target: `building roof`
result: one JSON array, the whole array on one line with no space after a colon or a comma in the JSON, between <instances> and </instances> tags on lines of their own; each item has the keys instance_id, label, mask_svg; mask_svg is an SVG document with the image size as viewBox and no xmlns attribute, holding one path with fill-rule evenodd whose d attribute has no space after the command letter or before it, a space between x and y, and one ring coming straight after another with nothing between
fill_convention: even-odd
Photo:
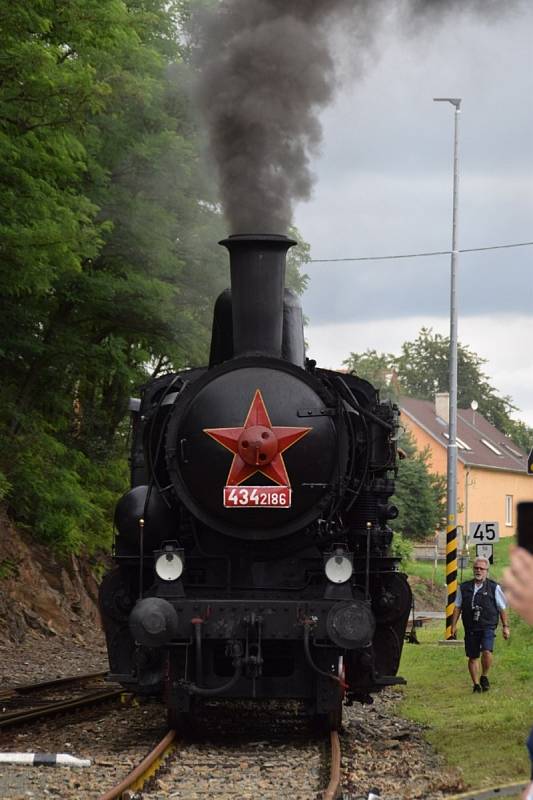
<instances>
[{"instance_id":1,"label":"building roof","mask_svg":"<svg viewBox=\"0 0 533 800\"><path fill-rule=\"evenodd\" d=\"M507 436L492 425L478 412L468 409L457 409L457 459L466 465L516 472L527 472L527 454ZM448 423L436 414L434 402L405 397L399 399L400 411L415 422L443 447L447 447Z\"/></svg>"}]
</instances>

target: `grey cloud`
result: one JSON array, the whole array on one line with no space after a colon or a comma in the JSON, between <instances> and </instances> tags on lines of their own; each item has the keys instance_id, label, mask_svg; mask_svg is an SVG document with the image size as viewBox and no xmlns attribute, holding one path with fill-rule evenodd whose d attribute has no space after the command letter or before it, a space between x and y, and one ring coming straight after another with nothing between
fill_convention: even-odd
<instances>
[{"instance_id":1,"label":"grey cloud","mask_svg":"<svg viewBox=\"0 0 533 800\"><path fill-rule=\"evenodd\" d=\"M416 263L407 261L307 265L312 287L303 298L304 309L312 324L386 319L422 315L447 317L449 313L450 259L449 255L416 259ZM530 316L533 312L533 248L524 248L524 251L510 250L460 255L458 274L458 313L471 316L506 313L522 313Z\"/></svg>"},{"instance_id":2,"label":"grey cloud","mask_svg":"<svg viewBox=\"0 0 533 800\"><path fill-rule=\"evenodd\" d=\"M495 0L457 0L448 3L414 0L397 4L391 0L304 0L289 2L285 0L221 0L203 20L203 45L197 54L200 73L197 97L206 119L211 149L218 168L222 202L233 232L284 231L290 224L294 202L309 198L314 180L312 158L316 155L322 136L319 113L332 100L339 81L335 68L333 25L341 21L341 28L349 34L349 56L344 63L349 63L352 76L359 80L373 51L374 38L381 25L390 19L391 12L399 6L405 30L412 28L425 31L438 24L445 6L452 15L466 8L475 11L483 8L483 18L489 18L498 6Z\"/></svg>"}]
</instances>

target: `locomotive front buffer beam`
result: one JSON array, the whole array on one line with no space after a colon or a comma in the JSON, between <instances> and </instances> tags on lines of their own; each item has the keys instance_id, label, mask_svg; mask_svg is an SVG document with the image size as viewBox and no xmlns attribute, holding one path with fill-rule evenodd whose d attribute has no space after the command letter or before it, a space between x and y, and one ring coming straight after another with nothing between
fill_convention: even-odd
<instances>
[{"instance_id":1,"label":"locomotive front buffer beam","mask_svg":"<svg viewBox=\"0 0 533 800\"><path fill-rule=\"evenodd\" d=\"M130 617L130 629L138 648L153 651L157 648L162 656L165 704L179 710L188 710L191 698L212 696L250 698L290 698L311 701L315 713L329 713L339 701L346 687L343 664L356 650L361 682L370 690L376 687L372 649L375 621L370 605L360 598L342 601L323 600L314 602L283 600L258 601L226 599L199 602L193 599L148 597L138 601Z\"/></svg>"}]
</instances>

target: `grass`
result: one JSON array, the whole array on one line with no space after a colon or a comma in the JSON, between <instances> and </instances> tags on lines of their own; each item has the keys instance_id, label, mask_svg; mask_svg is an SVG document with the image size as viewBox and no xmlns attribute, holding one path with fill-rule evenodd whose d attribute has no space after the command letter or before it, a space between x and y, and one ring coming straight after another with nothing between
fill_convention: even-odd
<instances>
[{"instance_id":1,"label":"grass","mask_svg":"<svg viewBox=\"0 0 533 800\"><path fill-rule=\"evenodd\" d=\"M473 696L463 647L438 645L444 634L444 621L437 621L417 631L420 646L405 644L400 672L407 680L399 710L401 714L419 722L427 728L426 738L444 758L447 764L460 768L467 785L472 789L528 780L530 767L524 741L533 723L533 630L511 612L511 638L509 642L504 641L499 627L495 649L495 657L491 675L491 692ZM435 586L445 587L445 564L439 563L435 569L431 562L409 562L403 567L408 573L434 582ZM490 577L498 581L509 561L509 550L514 540L507 537L494 545L494 562L490 570ZM472 578L472 560L475 554L474 547L470 562L458 576L459 582Z\"/></svg>"},{"instance_id":2,"label":"grass","mask_svg":"<svg viewBox=\"0 0 533 800\"><path fill-rule=\"evenodd\" d=\"M405 644L403 652L400 673L408 682L400 702L399 713L427 726L427 739L444 758L447 764L459 768L467 785L473 789L529 780L529 761L524 742L533 723L533 630L511 612L511 639L505 643L499 627L495 648L495 656L491 674L491 691L473 696L463 647L437 644L443 636L443 622L435 622L418 630L419 645Z\"/></svg>"},{"instance_id":3,"label":"grass","mask_svg":"<svg viewBox=\"0 0 533 800\"><path fill-rule=\"evenodd\" d=\"M435 570L433 562L413 561L409 561L401 566L408 574L424 578L430 580L434 579L435 585L445 585L446 581L445 574L445 566L444 562L439 562ZM494 563L491 565L489 575L493 580L500 580L504 567L508 565L509 561L509 550L514 541L514 537L508 537L497 542L493 547L493 557ZM472 563L475 556L475 546L470 551L470 562L463 570L462 576L459 568L458 577L459 582L472 578Z\"/></svg>"}]
</instances>

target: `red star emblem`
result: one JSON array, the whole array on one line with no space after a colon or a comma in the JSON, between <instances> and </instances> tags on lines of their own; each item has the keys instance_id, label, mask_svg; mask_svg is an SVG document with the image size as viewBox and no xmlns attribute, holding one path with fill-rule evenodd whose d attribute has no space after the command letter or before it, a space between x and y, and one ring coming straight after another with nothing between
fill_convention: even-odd
<instances>
[{"instance_id":1,"label":"red star emblem","mask_svg":"<svg viewBox=\"0 0 533 800\"><path fill-rule=\"evenodd\" d=\"M286 427L272 426L260 390L257 389L249 409L244 425L238 428L203 429L205 433L234 454L234 456L227 479L227 485L237 486L257 472L259 472L277 484L284 486L290 486L289 480L282 453L313 429L306 427Z\"/></svg>"}]
</instances>

